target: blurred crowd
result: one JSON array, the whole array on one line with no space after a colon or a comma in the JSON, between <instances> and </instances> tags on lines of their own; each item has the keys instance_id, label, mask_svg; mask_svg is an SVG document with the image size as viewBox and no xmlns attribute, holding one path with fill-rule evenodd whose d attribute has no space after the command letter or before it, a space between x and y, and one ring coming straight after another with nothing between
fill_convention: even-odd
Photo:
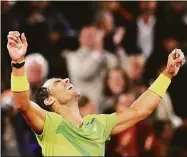
<instances>
[{"instance_id":1,"label":"blurred crowd","mask_svg":"<svg viewBox=\"0 0 187 157\"><path fill-rule=\"evenodd\" d=\"M180 48L187 57L187 2L172 1L170 2L159 1L119 2L115 1L105 2L55 2L43 1L39 2L35 1L22 2L12 1L2 1L1 4L1 46L1 110L2 115L1 122L2 126L1 137L1 150L3 155L36 156L41 156L41 150L32 131L26 123L24 119L19 112L14 106L14 102L10 88L11 61L6 47L7 41L7 33L12 30L16 30L25 33L29 44L28 49L25 68L31 87L30 91L32 100L34 100L34 94L40 83L51 77L70 78L70 80L75 87L82 95L79 101L80 111L83 116L94 113L103 113L108 114L125 109L131 105L149 86L166 66L168 54L175 48ZM165 96L161 101L158 107L149 118L141 122L119 134L111 137L110 141L106 143L106 156L179 156L177 157L187 156L187 64L184 64L179 73L173 80Z\"/></svg>"}]
</instances>

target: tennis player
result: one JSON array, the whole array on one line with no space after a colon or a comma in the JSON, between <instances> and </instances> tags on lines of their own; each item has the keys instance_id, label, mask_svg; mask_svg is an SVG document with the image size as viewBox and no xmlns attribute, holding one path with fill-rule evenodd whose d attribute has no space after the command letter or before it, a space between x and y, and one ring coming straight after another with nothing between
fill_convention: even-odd
<instances>
[{"instance_id":1,"label":"tennis player","mask_svg":"<svg viewBox=\"0 0 187 157\"><path fill-rule=\"evenodd\" d=\"M107 115L103 114L97 114L81 117L78 106L78 100L80 95L68 79L53 78L46 81L41 88L38 89L36 103L29 100L29 84L24 69L24 57L26 53L28 44L24 33L21 34L15 30L8 33L8 42L7 47L12 60L11 89L13 92L16 106L22 114L36 135L38 141L42 148L42 152L44 156L104 156L105 148L105 141L110 139L110 135L116 134L126 129L131 127L138 122L148 117L158 105L165 93L172 79L178 72L184 61L184 55L180 49L176 49L169 55L166 69L160 75L155 81L130 107L120 112Z\"/></svg>"}]
</instances>

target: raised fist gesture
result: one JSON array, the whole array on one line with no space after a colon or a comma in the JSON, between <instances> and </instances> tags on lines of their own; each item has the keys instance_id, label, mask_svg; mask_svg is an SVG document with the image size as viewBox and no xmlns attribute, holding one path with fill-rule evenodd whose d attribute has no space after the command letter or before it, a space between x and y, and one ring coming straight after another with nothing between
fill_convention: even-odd
<instances>
[{"instance_id":1,"label":"raised fist gesture","mask_svg":"<svg viewBox=\"0 0 187 157\"><path fill-rule=\"evenodd\" d=\"M178 72L180 68L184 63L185 62L185 58L183 52L182 53L181 49L174 49L171 53L168 58L168 61L167 66L163 73L170 78L172 78L176 75L177 75Z\"/></svg>"},{"instance_id":2,"label":"raised fist gesture","mask_svg":"<svg viewBox=\"0 0 187 157\"><path fill-rule=\"evenodd\" d=\"M9 52L9 54L13 61L18 62L22 60L23 60L27 50L28 45L27 42L26 38L23 32L21 35L21 40L20 37L20 33L17 31L10 31L7 37L8 39L7 47Z\"/></svg>"}]
</instances>

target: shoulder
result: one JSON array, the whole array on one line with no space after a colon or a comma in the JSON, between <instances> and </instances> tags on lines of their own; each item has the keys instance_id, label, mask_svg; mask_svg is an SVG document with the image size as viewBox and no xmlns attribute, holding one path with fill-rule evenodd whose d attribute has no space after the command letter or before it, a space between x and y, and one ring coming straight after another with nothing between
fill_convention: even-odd
<instances>
[{"instance_id":1,"label":"shoulder","mask_svg":"<svg viewBox=\"0 0 187 157\"><path fill-rule=\"evenodd\" d=\"M52 112L46 111L46 123L56 124L57 125L62 121L62 117L58 114L54 112Z\"/></svg>"}]
</instances>

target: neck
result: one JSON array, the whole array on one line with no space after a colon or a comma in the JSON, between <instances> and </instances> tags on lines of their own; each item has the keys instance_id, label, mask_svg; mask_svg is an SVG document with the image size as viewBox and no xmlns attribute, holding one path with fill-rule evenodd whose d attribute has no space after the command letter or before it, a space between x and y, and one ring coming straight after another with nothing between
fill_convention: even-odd
<instances>
[{"instance_id":1,"label":"neck","mask_svg":"<svg viewBox=\"0 0 187 157\"><path fill-rule=\"evenodd\" d=\"M56 105L56 108L55 106L54 111L70 121L72 124L78 127L81 127L83 123L83 119L82 119L79 109L77 100L76 102L72 101L73 102L69 102L64 105L65 104L61 105Z\"/></svg>"}]
</instances>

